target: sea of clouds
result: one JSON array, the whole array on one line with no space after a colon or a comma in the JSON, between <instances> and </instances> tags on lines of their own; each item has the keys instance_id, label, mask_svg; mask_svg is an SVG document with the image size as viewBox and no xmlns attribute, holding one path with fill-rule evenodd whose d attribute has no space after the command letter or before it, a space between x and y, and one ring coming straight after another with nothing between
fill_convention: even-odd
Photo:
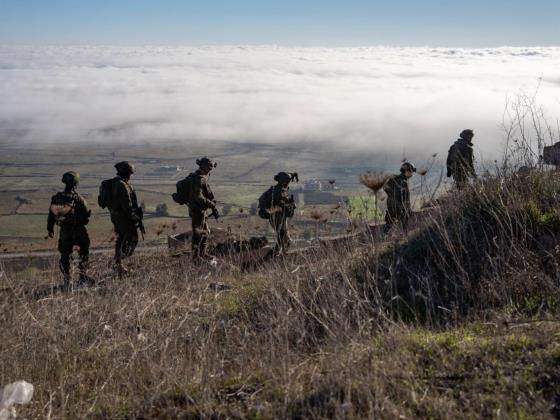
<instances>
[{"instance_id":1,"label":"sea of clouds","mask_svg":"<svg viewBox=\"0 0 560 420\"><path fill-rule=\"evenodd\" d=\"M477 49L365 47L361 48L212 47L87 47L81 46L37 47L0 46L0 141L12 140L8 136L18 133L20 141L115 141L210 140L260 142L326 142L348 149L405 153L443 151L462 128L474 128L479 151L488 158L500 152L503 139L502 119L506 102L522 91L532 94L538 87L538 100L555 126L560 113L560 48L511 48Z\"/></svg>"}]
</instances>

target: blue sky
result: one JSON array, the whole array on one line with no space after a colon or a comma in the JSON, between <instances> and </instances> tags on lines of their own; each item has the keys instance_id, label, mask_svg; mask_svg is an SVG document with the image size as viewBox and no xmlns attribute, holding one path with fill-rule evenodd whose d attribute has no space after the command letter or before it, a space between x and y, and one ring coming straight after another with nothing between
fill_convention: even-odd
<instances>
[{"instance_id":1,"label":"blue sky","mask_svg":"<svg viewBox=\"0 0 560 420\"><path fill-rule=\"evenodd\" d=\"M480 0L458 1L430 0L239 0L202 0L197 2L182 0L0 0L0 44L110 44L114 45L177 44L197 45L218 44L256 44L350 46L376 45L413 46L421 45L469 47L514 46L547 46L560 44L560 32L557 21L560 14L560 0Z\"/></svg>"}]
</instances>

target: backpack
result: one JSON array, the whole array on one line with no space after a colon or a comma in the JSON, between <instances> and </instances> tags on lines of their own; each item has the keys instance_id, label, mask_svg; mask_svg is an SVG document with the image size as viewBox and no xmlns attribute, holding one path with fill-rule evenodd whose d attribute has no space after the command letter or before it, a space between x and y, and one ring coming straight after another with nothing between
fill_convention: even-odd
<instances>
[{"instance_id":1,"label":"backpack","mask_svg":"<svg viewBox=\"0 0 560 420\"><path fill-rule=\"evenodd\" d=\"M270 219L270 214L269 210L271 209L273 201L273 187L271 187L261 194L258 200L258 205L259 209L258 213L259 217L266 220Z\"/></svg>"},{"instance_id":2,"label":"backpack","mask_svg":"<svg viewBox=\"0 0 560 420\"><path fill-rule=\"evenodd\" d=\"M118 178L113 178L111 179L103 180L99 188L98 205L103 209L107 208L107 207L111 208L113 200L113 192L115 183L118 181Z\"/></svg>"},{"instance_id":3,"label":"backpack","mask_svg":"<svg viewBox=\"0 0 560 420\"><path fill-rule=\"evenodd\" d=\"M49 210L54 216L55 220L57 224L75 222L75 211L76 201L74 195L68 196L67 194L59 193L52 197L50 206Z\"/></svg>"},{"instance_id":4,"label":"backpack","mask_svg":"<svg viewBox=\"0 0 560 420\"><path fill-rule=\"evenodd\" d=\"M190 175L176 183L176 192L172 194L172 199L177 203L181 205L188 205L190 201L191 189L193 177L192 172Z\"/></svg>"}]
</instances>

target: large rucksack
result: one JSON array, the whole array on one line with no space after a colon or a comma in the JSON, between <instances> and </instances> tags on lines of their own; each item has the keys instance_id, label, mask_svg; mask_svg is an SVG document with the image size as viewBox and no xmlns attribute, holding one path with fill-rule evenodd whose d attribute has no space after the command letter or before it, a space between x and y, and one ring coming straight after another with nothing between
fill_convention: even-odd
<instances>
[{"instance_id":1,"label":"large rucksack","mask_svg":"<svg viewBox=\"0 0 560 420\"><path fill-rule=\"evenodd\" d=\"M181 180L176 183L176 192L172 194L172 197L175 202L181 205L188 205L191 200L191 193L194 175L195 174L190 174L185 178Z\"/></svg>"},{"instance_id":2,"label":"large rucksack","mask_svg":"<svg viewBox=\"0 0 560 420\"><path fill-rule=\"evenodd\" d=\"M258 200L258 208L259 206L258 213L259 217L266 220L270 219L270 210L273 204L273 188L275 187L271 187L262 193Z\"/></svg>"},{"instance_id":3,"label":"large rucksack","mask_svg":"<svg viewBox=\"0 0 560 420\"><path fill-rule=\"evenodd\" d=\"M111 208L113 203L114 187L119 180L118 178L113 178L111 179L103 180L99 188L98 205L103 209L107 208L107 207Z\"/></svg>"},{"instance_id":4,"label":"large rucksack","mask_svg":"<svg viewBox=\"0 0 560 420\"><path fill-rule=\"evenodd\" d=\"M49 210L53 215L57 224L66 223L71 223L75 222L76 218L75 210L76 204L75 196L61 193L59 193L52 197L50 206Z\"/></svg>"}]
</instances>

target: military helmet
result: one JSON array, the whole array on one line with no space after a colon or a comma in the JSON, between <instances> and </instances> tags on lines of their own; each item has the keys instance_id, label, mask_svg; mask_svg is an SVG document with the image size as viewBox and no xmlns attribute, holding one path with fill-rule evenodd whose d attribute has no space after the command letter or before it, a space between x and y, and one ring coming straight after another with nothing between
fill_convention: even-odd
<instances>
[{"instance_id":1,"label":"military helmet","mask_svg":"<svg viewBox=\"0 0 560 420\"><path fill-rule=\"evenodd\" d=\"M472 129L466 129L462 131L459 136L461 139L468 140L472 139L473 136L474 138L474 133Z\"/></svg>"},{"instance_id":2,"label":"military helmet","mask_svg":"<svg viewBox=\"0 0 560 420\"><path fill-rule=\"evenodd\" d=\"M68 171L62 175L62 182L66 185L73 186L77 186L79 182L79 173L78 173L74 171Z\"/></svg>"},{"instance_id":3,"label":"military helmet","mask_svg":"<svg viewBox=\"0 0 560 420\"><path fill-rule=\"evenodd\" d=\"M205 156L201 158L196 160L196 164L200 167L208 167L213 168L217 167L217 163L214 161Z\"/></svg>"},{"instance_id":4,"label":"military helmet","mask_svg":"<svg viewBox=\"0 0 560 420\"><path fill-rule=\"evenodd\" d=\"M415 165L410 162L404 162L401 166L400 168L400 172L403 173L407 171L416 172L416 169Z\"/></svg>"},{"instance_id":5,"label":"military helmet","mask_svg":"<svg viewBox=\"0 0 560 420\"><path fill-rule=\"evenodd\" d=\"M114 166L119 174L123 174L128 175L135 173L135 169L134 165L127 161L121 161L123 162L119 162L116 164Z\"/></svg>"},{"instance_id":6,"label":"military helmet","mask_svg":"<svg viewBox=\"0 0 560 420\"><path fill-rule=\"evenodd\" d=\"M294 181L299 182L299 178L297 173L295 172L291 173L285 172L280 172L274 176L274 180L278 182L289 182Z\"/></svg>"}]
</instances>

